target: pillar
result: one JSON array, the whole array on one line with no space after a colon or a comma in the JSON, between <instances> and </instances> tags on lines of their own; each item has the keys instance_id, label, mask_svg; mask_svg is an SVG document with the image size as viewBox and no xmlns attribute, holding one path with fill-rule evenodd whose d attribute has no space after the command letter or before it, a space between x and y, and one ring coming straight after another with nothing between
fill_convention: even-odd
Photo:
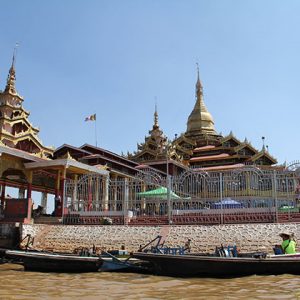
<instances>
[{"instance_id":1,"label":"pillar","mask_svg":"<svg viewBox=\"0 0 300 300\"><path fill-rule=\"evenodd\" d=\"M92 201L93 199L92 188L92 184L93 182L91 177L89 175L88 180L88 196L87 211L91 211L93 209L93 205Z\"/></svg>"},{"instance_id":2,"label":"pillar","mask_svg":"<svg viewBox=\"0 0 300 300\"><path fill-rule=\"evenodd\" d=\"M118 182L117 180L117 176L116 174L112 174L111 189L113 203L112 204L112 209L113 211L117 211L117 186Z\"/></svg>"},{"instance_id":3,"label":"pillar","mask_svg":"<svg viewBox=\"0 0 300 300\"><path fill-rule=\"evenodd\" d=\"M32 186L33 172L31 171L30 170L28 176L27 193L27 222L30 222L32 213L32 205L33 207L32 198Z\"/></svg>"},{"instance_id":4,"label":"pillar","mask_svg":"<svg viewBox=\"0 0 300 300\"><path fill-rule=\"evenodd\" d=\"M146 198L142 197L144 198L141 198L141 214L145 214L146 208ZM142 181L142 188L141 192L145 192L146 190L146 185L144 181Z\"/></svg>"},{"instance_id":5,"label":"pillar","mask_svg":"<svg viewBox=\"0 0 300 300\"><path fill-rule=\"evenodd\" d=\"M46 214L47 212L47 194L46 192L42 192L41 195L41 205L43 208L43 214Z\"/></svg>"},{"instance_id":6,"label":"pillar","mask_svg":"<svg viewBox=\"0 0 300 300\"><path fill-rule=\"evenodd\" d=\"M58 170L57 175L56 185L55 192L55 206L54 215L58 217L62 217L63 211L64 190L64 186L66 174L66 168L65 168L61 171L62 170Z\"/></svg>"},{"instance_id":7,"label":"pillar","mask_svg":"<svg viewBox=\"0 0 300 300\"><path fill-rule=\"evenodd\" d=\"M58 217L62 217L63 215L63 210L65 206L66 203L65 202L64 196L65 192L65 188L66 172L66 168L64 167L63 171L61 173L60 183L59 194L60 198L59 196L58 208L57 213L58 211Z\"/></svg>"},{"instance_id":8,"label":"pillar","mask_svg":"<svg viewBox=\"0 0 300 300\"><path fill-rule=\"evenodd\" d=\"M74 211L79 211L79 202L77 190L78 180L78 176L76 173L74 176L74 186L73 188L71 208Z\"/></svg>"},{"instance_id":9,"label":"pillar","mask_svg":"<svg viewBox=\"0 0 300 300\"><path fill-rule=\"evenodd\" d=\"M25 199L25 189L23 188L19 188L18 198L21 199Z\"/></svg>"},{"instance_id":10,"label":"pillar","mask_svg":"<svg viewBox=\"0 0 300 300\"><path fill-rule=\"evenodd\" d=\"M105 176L103 182L104 186L103 193L103 203L104 211L108 211L109 207L109 180L109 176Z\"/></svg>"},{"instance_id":11,"label":"pillar","mask_svg":"<svg viewBox=\"0 0 300 300\"><path fill-rule=\"evenodd\" d=\"M128 178L124 178L125 183L124 186L124 200L123 207L124 223L126 225L128 225L128 209L129 193L129 187Z\"/></svg>"},{"instance_id":12,"label":"pillar","mask_svg":"<svg viewBox=\"0 0 300 300\"><path fill-rule=\"evenodd\" d=\"M2 183L1 188L1 204L0 202L1 206L1 210L4 211L5 207L5 194L6 184L4 183Z\"/></svg>"},{"instance_id":13,"label":"pillar","mask_svg":"<svg viewBox=\"0 0 300 300\"><path fill-rule=\"evenodd\" d=\"M94 185L95 183L94 192L95 190L94 203L94 210L99 211L99 206L100 208L99 201L100 201L99 196L100 181L100 177L98 176L97 175Z\"/></svg>"},{"instance_id":14,"label":"pillar","mask_svg":"<svg viewBox=\"0 0 300 300\"><path fill-rule=\"evenodd\" d=\"M274 200L275 212L275 221L278 222L278 207L277 190L277 174L275 169L273 172L272 189L272 195Z\"/></svg>"}]
</instances>

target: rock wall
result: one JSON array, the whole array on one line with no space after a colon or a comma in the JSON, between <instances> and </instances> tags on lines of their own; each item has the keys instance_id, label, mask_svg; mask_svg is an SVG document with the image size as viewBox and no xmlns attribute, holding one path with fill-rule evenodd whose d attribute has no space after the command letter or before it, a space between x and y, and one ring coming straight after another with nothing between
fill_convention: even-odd
<instances>
[{"instance_id":1,"label":"rock wall","mask_svg":"<svg viewBox=\"0 0 300 300\"><path fill-rule=\"evenodd\" d=\"M140 245L144 245L159 235L166 236L165 245L170 246L183 246L187 239L191 239L192 252L213 252L216 246L225 245L237 245L242 252L253 251L264 251L272 253L273 245L282 243L278 233L285 231L293 232L300 240L300 224L296 223L288 224L243 224L237 225L197 226L193 225L179 226L105 226L43 225L38 224L34 225L22 225L21 231L22 239L28 234L34 237L33 249L72 252L77 248L95 246L106 250L113 249L120 249L123 244L128 251L137 251ZM23 246L27 243L25 239Z\"/></svg>"}]
</instances>

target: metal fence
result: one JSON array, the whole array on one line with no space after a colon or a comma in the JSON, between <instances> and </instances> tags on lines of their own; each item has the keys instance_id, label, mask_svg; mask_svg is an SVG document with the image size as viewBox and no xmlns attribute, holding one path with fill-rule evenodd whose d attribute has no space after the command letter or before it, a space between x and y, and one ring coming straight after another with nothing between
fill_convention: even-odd
<instances>
[{"instance_id":1,"label":"metal fence","mask_svg":"<svg viewBox=\"0 0 300 300\"><path fill-rule=\"evenodd\" d=\"M75 181L67 180L65 186L64 208L65 213L64 217L65 223L71 223L79 218L83 222L98 223L107 217L113 219L113 223L123 224L217 224L255 222L271 222L294 221L300 220L299 210L300 192L300 164L296 163L281 170L263 170L255 166L249 166L228 172L207 172L191 169L178 176L165 177L149 169L145 169L137 173L135 178L128 179L110 180L100 175L90 174L82 177Z\"/></svg>"}]
</instances>

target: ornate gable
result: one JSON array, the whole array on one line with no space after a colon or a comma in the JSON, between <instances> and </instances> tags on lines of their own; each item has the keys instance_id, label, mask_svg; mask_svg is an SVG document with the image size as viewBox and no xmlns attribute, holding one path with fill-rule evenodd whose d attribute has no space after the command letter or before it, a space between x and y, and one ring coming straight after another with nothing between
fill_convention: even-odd
<instances>
[{"instance_id":1,"label":"ornate gable","mask_svg":"<svg viewBox=\"0 0 300 300\"><path fill-rule=\"evenodd\" d=\"M220 141L223 147L233 148L241 145L243 143L235 137L231 131L230 134L222 139L220 140L222 141Z\"/></svg>"},{"instance_id":2,"label":"ornate gable","mask_svg":"<svg viewBox=\"0 0 300 300\"><path fill-rule=\"evenodd\" d=\"M253 162L258 165L272 165L277 163L277 160L268 153L264 148L259 152L253 156L247 161L249 161Z\"/></svg>"},{"instance_id":3,"label":"ornate gable","mask_svg":"<svg viewBox=\"0 0 300 300\"><path fill-rule=\"evenodd\" d=\"M258 151L246 140L241 144L239 145L234 149L237 154L245 156L252 156L258 153Z\"/></svg>"}]
</instances>

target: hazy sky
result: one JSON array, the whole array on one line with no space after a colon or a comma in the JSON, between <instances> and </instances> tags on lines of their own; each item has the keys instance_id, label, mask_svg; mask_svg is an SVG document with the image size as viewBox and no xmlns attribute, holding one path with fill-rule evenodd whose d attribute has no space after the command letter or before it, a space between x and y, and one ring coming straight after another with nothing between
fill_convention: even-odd
<instances>
[{"instance_id":1,"label":"hazy sky","mask_svg":"<svg viewBox=\"0 0 300 300\"><path fill-rule=\"evenodd\" d=\"M186 122L195 102L196 62L199 62L200 75L204 89L205 104L214 118L216 130L226 136L231 131L242 141L246 136L255 148L261 149L263 136L271 154L281 163L300 159L299 113L300 53L300 1L252 0L247 1L155 0L106 0L90 0L12 1L0 0L0 89L4 88L15 42L19 42L16 67L17 73L17 90L25 99L23 107L31 112L30 121L41 130L39 135L44 144L58 147L64 143L79 146L85 143L95 144L94 122L83 122L86 116L97 112L97 125L98 145L111 151L118 153L136 150L136 142L142 142L153 124L153 113L157 102L160 127L169 138L186 130Z\"/></svg>"}]
</instances>

